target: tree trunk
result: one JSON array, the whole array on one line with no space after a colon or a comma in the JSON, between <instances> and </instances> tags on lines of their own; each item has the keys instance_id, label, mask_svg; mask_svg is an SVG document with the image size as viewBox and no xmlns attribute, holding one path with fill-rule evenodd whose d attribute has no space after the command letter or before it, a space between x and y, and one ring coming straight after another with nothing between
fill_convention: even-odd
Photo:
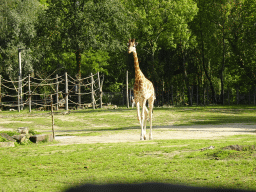
<instances>
[{"instance_id":1,"label":"tree trunk","mask_svg":"<svg viewBox=\"0 0 256 192\"><path fill-rule=\"evenodd\" d=\"M185 54L183 50L181 50L182 52L182 59L183 73L185 81L185 82L187 89L188 102L190 106L192 106L191 97L190 91L189 82L186 69L185 62L186 64Z\"/></svg>"},{"instance_id":2,"label":"tree trunk","mask_svg":"<svg viewBox=\"0 0 256 192\"><path fill-rule=\"evenodd\" d=\"M223 57L221 71L221 102L223 106L224 104L224 75L225 59L225 41L224 26L224 22L223 25Z\"/></svg>"},{"instance_id":3,"label":"tree trunk","mask_svg":"<svg viewBox=\"0 0 256 192\"><path fill-rule=\"evenodd\" d=\"M201 35L202 51L202 62L204 71L207 78L210 84L210 87L212 91L212 99L213 103L217 103L216 102L215 96L214 98L215 92L214 87L211 79L206 68L204 56L204 48L203 35L201 30Z\"/></svg>"}]
</instances>

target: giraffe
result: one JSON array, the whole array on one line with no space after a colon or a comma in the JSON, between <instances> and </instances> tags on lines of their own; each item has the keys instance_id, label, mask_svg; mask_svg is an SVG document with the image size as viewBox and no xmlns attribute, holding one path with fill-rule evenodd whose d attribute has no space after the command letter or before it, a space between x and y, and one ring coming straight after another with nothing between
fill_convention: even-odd
<instances>
[{"instance_id":1,"label":"giraffe","mask_svg":"<svg viewBox=\"0 0 256 192\"><path fill-rule=\"evenodd\" d=\"M153 86L152 82L147 79L144 75L140 69L136 50L137 42L135 44L135 39L130 39L127 45L128 45L128 54L133 53L134 61L135 74L134 93L134 98L137 109L137 116L141 127L141 131L140 140L146 140L146 121L149 114L150 127L149 140L153 139L152 132L152 117L153 107L155 96L154 86ZM148 99L148 103L149 111L146 106L146 102ZM140 113L140 106L142 107L141 114Z\"/></svg>"}]
</instances>

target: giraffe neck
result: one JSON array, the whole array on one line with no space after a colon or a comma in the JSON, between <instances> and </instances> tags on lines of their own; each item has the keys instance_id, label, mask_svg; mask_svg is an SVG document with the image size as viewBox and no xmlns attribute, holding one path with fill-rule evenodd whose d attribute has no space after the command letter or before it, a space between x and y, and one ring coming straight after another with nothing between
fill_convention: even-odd
<instances>
[{"instance_id":1,"label":"giraffe neck","mask_svg":"<svg viewBox=\"0 0 256 192\"><path fill-rule=\"evenodd\" d=\"M134 61L135 75L135 79L136 79L140 78L144 76L141 70L140 69L138 60L137 53L135 52L133 52Z\"/></svg>"}]
</instances>

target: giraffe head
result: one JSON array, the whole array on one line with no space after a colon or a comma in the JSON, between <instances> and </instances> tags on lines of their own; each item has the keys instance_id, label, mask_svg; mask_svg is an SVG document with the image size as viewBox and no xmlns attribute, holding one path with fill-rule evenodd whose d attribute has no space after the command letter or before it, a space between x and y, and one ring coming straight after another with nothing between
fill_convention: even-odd
<instances>
[{"instance_id":1,"label":"giraffe head","mask_svg":"<svg viewBox=\"0 0 256 192\"><path fill-rule=\"evenodd\" d=\"M128 46L128 53L135 52L136 54L136 46L138 45L137 41L135 44L135 39L132 40L131 38L127 44Z\"/></svg>"}]
</instances>

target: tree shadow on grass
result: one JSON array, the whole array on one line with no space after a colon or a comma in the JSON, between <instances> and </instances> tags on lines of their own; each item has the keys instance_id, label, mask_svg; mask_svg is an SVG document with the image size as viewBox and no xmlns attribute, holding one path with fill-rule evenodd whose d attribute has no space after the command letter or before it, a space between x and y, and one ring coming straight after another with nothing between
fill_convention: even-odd
<instances>
[{"instance_id":1,"label":"tree shadow on grass","mask_svg":"<svg viewBox=\"0 0 256 192\"><path fill-rule=\"evenodd\" d=\"M154 125L152 130L156 129L160 129L179 130L185 130L189 128L191 132L192 131L212 131L212 128L216 129L231 128L232 132L255 132L256 128L256 122L254 121L238 121L232 122L225 119L219 120L216 116L216 121L212 120L201 122L189 122L189 124L171 125ZM138 126L119 127L117 128L91 128L87 129L71 130L57 130L54 132L70 132L68 133L77 132L100 132L115 131L136 130L140 130L140 127L138 123ZM147 130L149 130L149 125L147 125ZM231 130L221 130L229 132ZM245 130L240 130L243 129Z\"/></svg>"},{"instance_id":2,"label":"tree shadow on grass","mask_svg":"<svg viewBox=\"0 0 256 192\"><path fill-rule=\"evenodd\" d=\"M171 125L158 123L153 120L153 129L160 129L160 128L180 130L190 128L194 129L198 131L198 129L216 128L220 128L226 127L234 129L246 128L247 130L242 131L238 130L240 132L253 132L256 128L256 117L253 116L255 109L240 109L234 108L236 109L224 108L219 109L213 108L209 108L204 112L209 113L213 110L214 115L208 115L206 114L206 118L200 117L195 117L195 119L187 119L186 115L184 115L184 119L182 119L180 124L177 120L176 125ZM124 127L117 127L113 128L109 127L98 127L85 129L67 130L56 130L56 132L70 132L68 133L77 132L82 132L80 133L89 132L100 132L113 131L136 130L140 130L139 122L137 126L132 125ZM76 111L76 113L111 112L124 112L128 110L136 110L132 109L115 109L111 110L101 110L93 111L95 110L83 111ZM187 110L188 106L182 110L173 110L177 112L193 113L195 110ZM168 110L171 112L170 108L164 109L160 108L162 109L157 109L156 113L161 110L164 111ZM245 113L238 116L237 113ZM103 123L105 120L97 120ZM147 129L149 129L149 123L147 123ZM253 115L250 111L247 115L248 110L253 112ZM216 112L220 112L217 115Z\"/></svg>"}]
</instances>

